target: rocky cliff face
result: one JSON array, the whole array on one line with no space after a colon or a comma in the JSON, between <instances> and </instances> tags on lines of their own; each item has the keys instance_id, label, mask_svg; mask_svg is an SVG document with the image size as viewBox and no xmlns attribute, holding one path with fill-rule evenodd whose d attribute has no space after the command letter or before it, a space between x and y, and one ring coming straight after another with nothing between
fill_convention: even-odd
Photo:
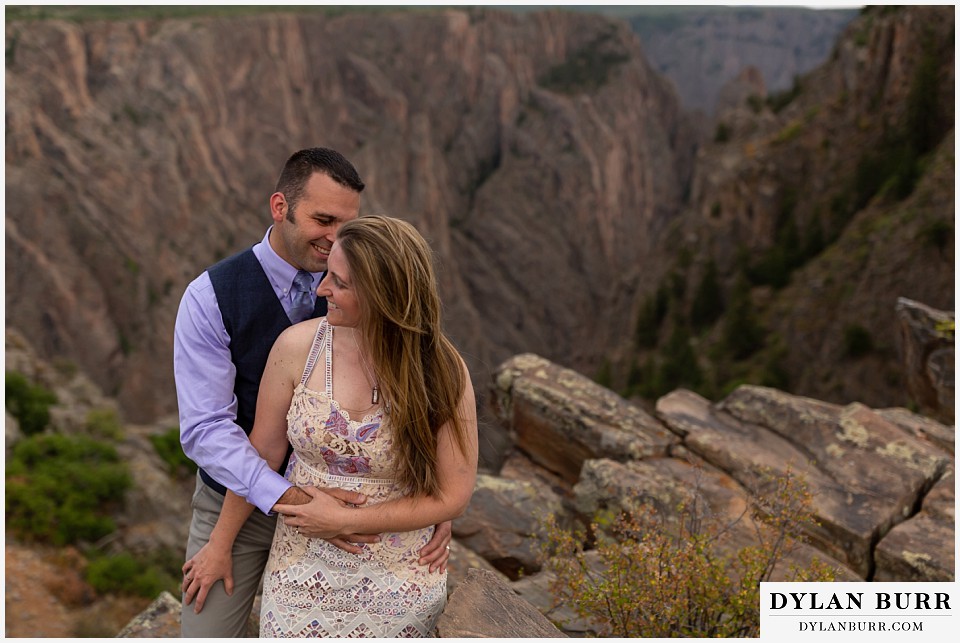
<instances>
[{"instance_id":1,"label":"rocky cliff face","mask_svg":"<svg viewBox=\"0 0 960 643\"><path fill-rule=\"evenodd\" d=\"M905 297L939 309L954 309L954 255L953 12L945 6L871 10L849 26L826 64L802 78L792 92L748 97L718 114L714 138L699 150L689 203L669 234L690 262L689 303L710 259L718 265L727 305L731 303L738 275L748 274L753 287L749 302L766 332L742 377L756 382L764 364L786 374L777 385L793 392L839 403L858 401L874 406L910 403L898 359L896 298ZM717 344L725 319L702 335L698 353L705 358Z\"/></svg>"},{"instance_id":2,"label":"rocky cliff face","mask_svg":"<svg viewBox=\"0 0 960 643\"><path fill-rule=\"evenodd\" d=\"M614 339L628 328L636 277L651 269L646 257L679 204L694 148L671 88L647 66L636 38L625 24L559 11L523 15L466 9L329 16L315 14L100 22L7 21L6 298L8 325L20 330L44 357L74 361L115 397L132 420L146 420L174 409L171 361L173 324L180 295L188 281L214 261L259 240L268 224L267 199L283 161L293 150L312 145L334 146L355 161L368 185L362 209L401 216L415 222L437 249L449 327L481 382L498 361L521 350L535 351L569 366L593 369Z\"/></svg>"},{"instance_id":3,"label":"rocky cliff face","mask_svg":"<svg viewBox=\"0 0 960 643\"><path fill-rule=\"evenodd\" d=\"M414 221L437 248L449 327L483 392L494 364L515 353L531 352L592 375L609 361L624 379L634 357L633 337L642 300L676 271L687 281L686 307L709 258L717 263L727 299L745 256L762 280L768 254L779 246L821 239L783 285L755 287L750 300L767 332L751 366L708 366L755 382L764 363L790 375L778 387L838 403L907 404L907 387L898 372L894 301L901 296L941 309L953 309L952 13L944 6L869 10L850 25L827 64L801 79L795 92L765 97L762 76L748 71L728 92L711 141L698 147L697 133L711 126L687 121L669 84L650 69L637 38L623 22L569 12L508 13L476 9L113 21L109 22L7 21L6 301L8 326L20 330L43 357L74 362L120 403L130 420L147 421L174 410L170 340L179 297L187 282L212 262L261 238L267 222L266 200L282 162L294 149L322 143L342 150L355 160L368 184L363 210L391 213ZM910 121L926 149L909 163L867 152L886 150ZM891 197L897 185L872 185L878 178L900 181L888 166L909 168L916 183L908 198ZM873 339L872 351L852 357L843 342L850 328ZM720 334L720 323L697 341L703 362Z\"/></svg>"},{"instance_id":4,"label":"rocky cliff face","mask_svg":"<svg viewBox=\"0 0 960 643\"><path fill-rule=\"evenodd\" d=\"M854 10L812 10L793 7L688 7L664 11L662 7L650 7L645 13L641 7L635 15L629 15L630 9L621 7L620 11L640 36L643 49L655 69L673 81L685 109L713 115L722 103L720 93L725 83L735 78L747 67L755 68L771 91L789 90L796 76L809 72L826 60L843 29L858 13Z\"/></svg>"}]
</instances>

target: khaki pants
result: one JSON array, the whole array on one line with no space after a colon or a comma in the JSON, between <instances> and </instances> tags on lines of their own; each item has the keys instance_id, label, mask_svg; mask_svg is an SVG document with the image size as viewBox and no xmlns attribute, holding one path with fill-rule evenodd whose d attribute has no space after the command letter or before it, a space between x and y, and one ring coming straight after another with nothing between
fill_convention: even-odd
<instances>
[{"instance_id":1,"label":"khaki pants","mask_svg":"<svg viewBox=\"0 0 960 643\"><path fill-rule=\"evenodd\" d=\"M218 581L209 591L201 614L194 613L195 600L189 605L183 605L181 613L181 636L185 638L230 638L243 637L256 595L262 582L262 576L268 557L276 526L276 516L267 516L256 509L239 532L232 551L234 589L232 597L227 595L222 581ZM198 474L196 490L192 502L193 513L189 533L185 560L189 560L207 542L220 514L224 497L203 483Z\"/></svg>"}]
</instances>

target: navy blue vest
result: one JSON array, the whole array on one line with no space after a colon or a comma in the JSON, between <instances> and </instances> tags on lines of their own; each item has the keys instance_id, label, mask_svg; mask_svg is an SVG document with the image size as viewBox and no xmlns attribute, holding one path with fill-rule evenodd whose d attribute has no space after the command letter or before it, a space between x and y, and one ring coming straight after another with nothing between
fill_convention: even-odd
<instances>
[{"instance_id":1,"label":"navy blue vest","mask_svg":"<svg viewBox=\"0 0 960 643\"><path fill-rule=\"evenodd\" d=\"M236 369L234 390L238 403L236 423L249 435L254 425L255 412L260 382L271 348L278 337L291 323L252 249L248 249L219 262L207 270L212 283L225 328L230 338L231 359ZM201 468L200 474L205 483L223 495L225 488ZM312 318L326 315L326 299L318 296ZM285 461L280 470L281 474L287 465Z\"/></svg>"}]
</instances>

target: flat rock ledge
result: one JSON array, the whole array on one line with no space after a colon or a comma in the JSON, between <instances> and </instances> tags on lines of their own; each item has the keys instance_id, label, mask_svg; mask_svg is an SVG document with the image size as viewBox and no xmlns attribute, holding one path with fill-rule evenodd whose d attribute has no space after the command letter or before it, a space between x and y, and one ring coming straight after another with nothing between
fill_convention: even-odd
<instances>
[{"instance_id":1,"label":"flat rock ledge","mask_svg":"<svg viewBox=\"0 0 960 643\"><path fill-rule=\"evenodd\" d=\"M567 637L532 605L518 595L500 574L486 569L470 568L452 593L437 625L437 633L440 638L563 638ZM116 637L120 638L180 638L180 601L167 592L162 592L154 602L127 624Z\"/></svg>"},{"instance_id":2,"label":"flat rock ledge","mask_svg":"<svg viewBox=\"0 0 960 643\"><path fill-rule=\"evenodd\" d=\"M168 592L164 591L145 610L135 617L117 634L117 638L180 638L180 615L181 605L180 601Z\"/></svg>"},{"instance_id":3,"label":"flat rock ledge","mask_svg":"<svg viewBox=\"0 0 960 643\"><path fill-rule=\"evenodd\" d=\"M568 638L533 606L519 596L500 575L486 570L470 569L456 591L451 596L446 608L438 621L437 629L439 638L499 638L503 639L522 638Z\"/></svg>"}]
</instances>

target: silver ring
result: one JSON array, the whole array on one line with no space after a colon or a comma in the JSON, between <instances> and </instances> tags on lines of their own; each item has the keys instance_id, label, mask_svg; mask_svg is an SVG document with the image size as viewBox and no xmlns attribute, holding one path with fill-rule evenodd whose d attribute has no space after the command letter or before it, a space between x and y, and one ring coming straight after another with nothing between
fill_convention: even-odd
<instances>
[{"instance_id":1,"label":"silver ring","mask_svg":"<svg viewBox=\"0 0 960 643\"><path fill-rule=\"evenodd\" d=\"M450 550L450 546L448 544L446 547L447 552L448 551Z\"/></svg>"}]
</instances>

